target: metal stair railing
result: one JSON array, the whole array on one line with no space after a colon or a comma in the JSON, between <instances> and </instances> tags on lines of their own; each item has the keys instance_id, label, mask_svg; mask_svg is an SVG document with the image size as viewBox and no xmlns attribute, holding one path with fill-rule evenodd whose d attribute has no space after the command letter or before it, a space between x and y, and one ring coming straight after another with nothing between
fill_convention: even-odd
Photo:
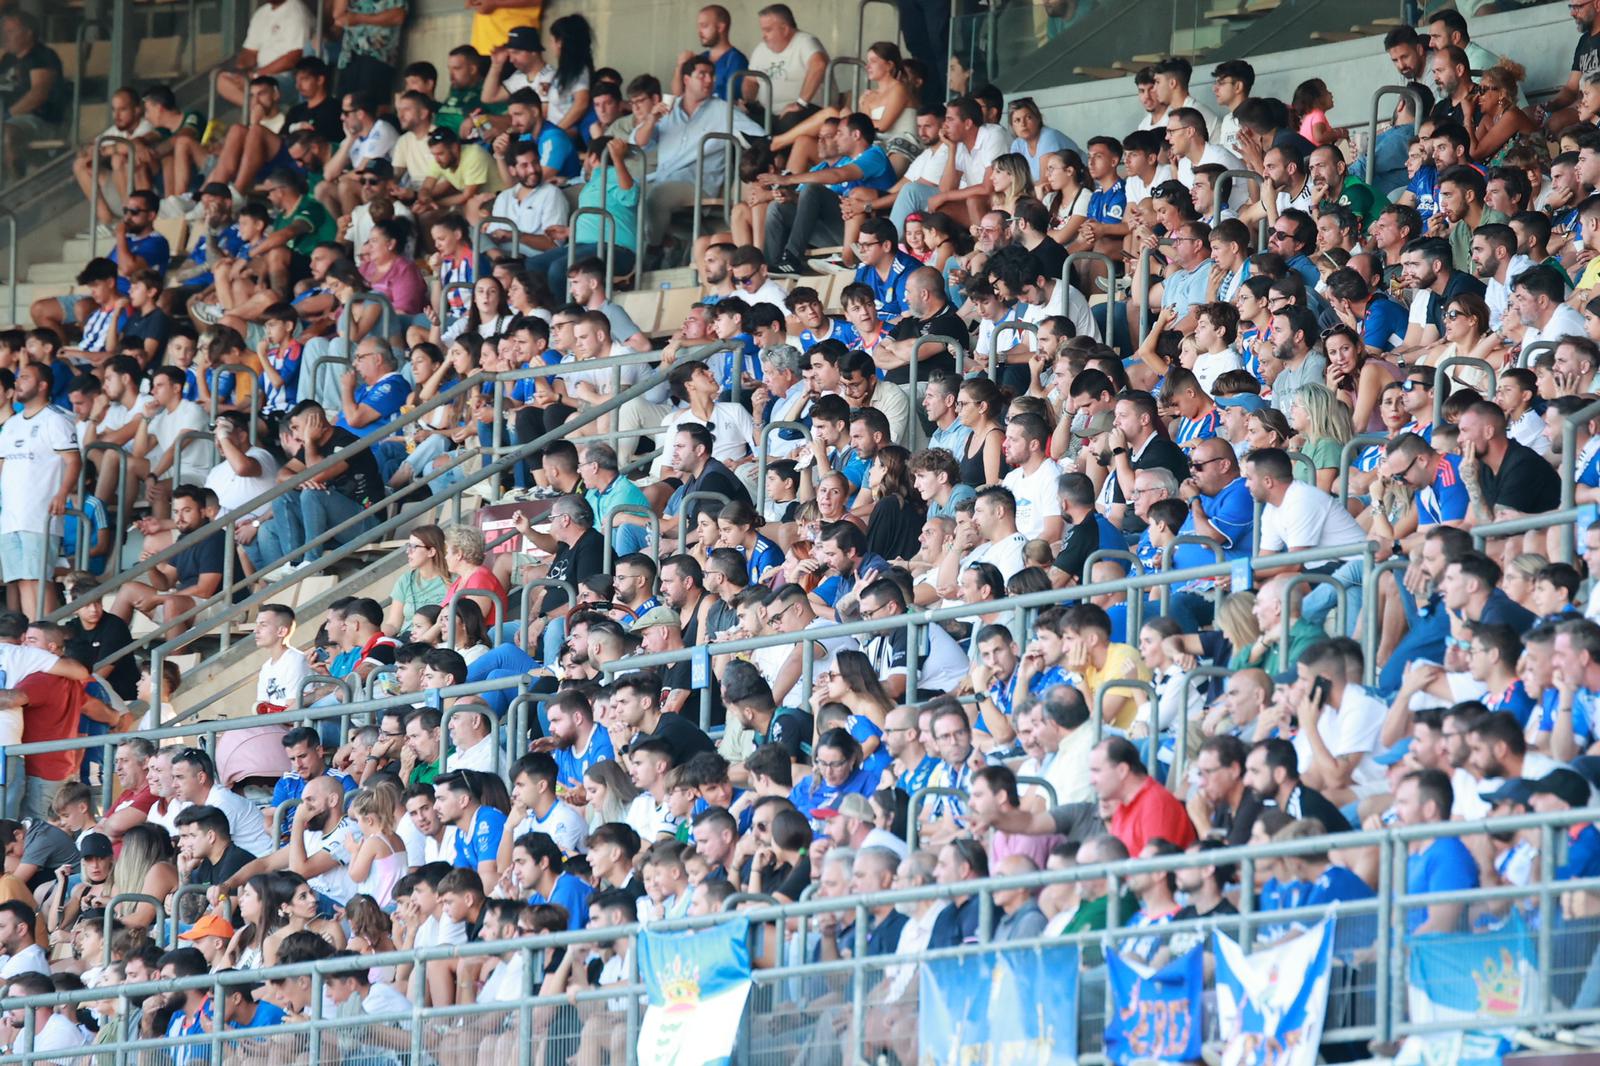
<instances>
[{"instance_id":1,"label":"metal stair railing","mask_svg":"<svg viewBox=\"0 0 1600 1066\"><path fill-rule=\"evenodd\" d=\"M428 495L319 559L316 567L304 568L268 585L214 617L182 632L151 649L152 705L160 706L160 663L184 646L222 626L232 626L235 616L267 602L295 582L365 549L389 532L400 529L447 501L448 497ZM459 509L461 495L472 487L509 471L526 456L570 434L573 429L608 414L660 384L667 375L659 369L603 403L590 407L582 415L531 441L519 445L506 456L486 465L476 474L450 488ZM435 399L458 394L458 389L473 388L501 377L554 376L573 369L573 364L565 363L538 367L529 367L499 375L475 375ZM730 341L701 346L680 355L680 359L701 360L736 346ZM229 583L215 597L181 616L178 622L189 620L235 591L239 586ZM635 362L647 352L591 361L597 370L611 365L613 359L622 362ZM361 438L354 447L371 447L387 433L379 429ZM135 642L112 658L127 654L142 642ZM224 526L228 543L232 544L231 522ZM330 537L338 530L337 526L318 539ZM424 404L411 414L431 408ZM305 472L290 481L303 481ZM362 518L357 514L350 523ZM294 555L304 548L296 547Z\"/></svg>"}]
</instances>

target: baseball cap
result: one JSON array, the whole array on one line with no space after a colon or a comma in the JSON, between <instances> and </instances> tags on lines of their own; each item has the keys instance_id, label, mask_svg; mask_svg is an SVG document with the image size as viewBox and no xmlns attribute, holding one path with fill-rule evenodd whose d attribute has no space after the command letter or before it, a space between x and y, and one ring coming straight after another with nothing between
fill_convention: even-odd
<instances>
[{"instance_id":1,"label":"baseball cap","mask_svg":"<svg viewBox=\"0 0 1600 1066\"><path fill-rule=\"evenodd\" d=\"M235 931L228 921L215 913L206 913L187 931L178 935L179 939L193 942L211 936L231 938Z\"/></svg>"},{"instance_id":2,"label":"baseball cap","mask_svg":"<svg viewBox=\"0 0 1600 1066\"><path fill-rule=\"evenodd\" d=\"M1480 797L1493 805L1504 803L1514 803L1527 807L1535 790L1536 782L1521 778L1512 778L1503 781L1497 789L1484 793L1480 793Z\"/></svg>"},{"instance_id":3,"label":"baseball cap","mask_svg":"<svg viewBox=\"0 0 1600 1066\"><path fill-rule=\"evenodd\" d=\"M109 858L113 856L114 852L112 843L106 835L99 833L89 833L82 838L78 845L80 856L84 858Z\"/></svg>"},{"instance_id":4,"label":"baseball cap","mask_svg":"<svg viewBox=\"0 0 1600 1066\"><path fill-rule=\"evenodd\" d=\"M506 48L520 51L542 53L543 49L540 34L537 28L530 26L520 26L512 28L505 43Z\"/></svg>"},{"instance_id":5,"label":"baseball cap","mask_svg":"<svg viewBox=\"0 0 1600 1066\"><path fill-rule=\"evenodd\" d=\"M390 179L394 177L394 169L390 160L380 157L373 157L364 161L359 169L363 173L373 175L385 179Z\"/></svg>"},{"instance_id":6,"label":"baseball cap","mask_svg":"<svg viewBox=\"0 0 1600 1066\"><path fill-rule=\"evenodd\" d=\"M676 611L669 607L663 606L656 606L630 624L628 628L630 632L637 632L656 626L671 626L675 628L681 628L680 620Z\"/></svg>"},{"instance_id":7,"label":"baseball cap","mask_svg":"<svg viewBox=\"0 0 1600 1066\"><path fill-rule=\"evenodd\" d=\"M427 143L431 145L460 143L460 139L456 132L444 126L438 126L428 133Z\"/></svg>"},{"instance_id":8,"label":"baseball cap","mask_svg":"<svg viewBox=\"0 0 1600 1066\"><path fill-rule=\"evenodd\" d=\"M1230 396L1214 398L1214 402L1218 407L1244 409L1249 413L1255 413L1271 406L1257 394L1249 393L1241 393Z\"/></svg>"},{"instance_id":9,"label":"baseball cap","mask_svg":"<svg viewBox=\"0 0 1600 1066\"><path fill-rule=\"evenodd\" d=\"M1588 806L1590 798L1590 791L1587 781L1574 770L1560 768L1552 771L1532 783L1532 794L1546 794L1555 796L1574 809L1580 809Z\"/></svg>"},{"instance_id":10,"label":"baseball cap","mask_svg":"<svg viewBox=\"0 0 1600 1066\"><path fill-rule=\"evenodd\" d=\"M869 800L863 795L856 793L849 793L839 803L837 808L840 815L863 821L872 821L875 817L875 813Z\"/></svg>"}]
</instances>

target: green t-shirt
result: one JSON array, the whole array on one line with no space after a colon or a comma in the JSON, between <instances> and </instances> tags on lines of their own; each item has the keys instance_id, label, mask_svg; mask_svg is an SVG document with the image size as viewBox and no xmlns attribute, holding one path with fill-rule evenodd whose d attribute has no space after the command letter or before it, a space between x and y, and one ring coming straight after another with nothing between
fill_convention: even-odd
<instances>
[{"instance_id":1,"label":"green t-shirt","mask_svg":"<svg viewBox=\"0 0 1600 1066\"><path fill-rule=\"evenodd\" d=\"M442 578L434 577L424 580L419 578L415 570L407 569L397 580L391 591L391 599L402 605L402 625L407 624L421 606L442 604L448 588L448 582Z\"/></svg>"},{"instance_id":2,"label":"green t-shirt","mask_svg":"<svg viewBox=\"0 0 1600 1066\"><path fill-rule=\"evenodd\" d=\"M1338 469L1343 445L1331 438L1320 438L1308 442L1304 450L1316 470Z\"/></svg>"},{"instance_id":3,"label":"green t-shirt","mask_svg":"<svg viewBox=\"0 0 1600 1066\"><path fill-rule=\"evenodd\" d=\"M460 133L468 116L474 111L481 110L487 114L496 115L506 114L508 103L486 104L481 100L482 82L460 89L452 88L437 112L435 119L436 124Z\"/></svg>"},{"instance_id":4,"label":"green t-shirt","mask_svg":"<svg viewBox=\"0 0 1600 1066\"><path fill-rule=\"evenodd\" d=\"M332 241L337 238L337 224L324 206L307 192L295 206L291 212L278 221L274 229L280 230L299 222L304 223L305 229L288 242L292 251L309 256L318 243Z\"/></svg>"}]
</instances>

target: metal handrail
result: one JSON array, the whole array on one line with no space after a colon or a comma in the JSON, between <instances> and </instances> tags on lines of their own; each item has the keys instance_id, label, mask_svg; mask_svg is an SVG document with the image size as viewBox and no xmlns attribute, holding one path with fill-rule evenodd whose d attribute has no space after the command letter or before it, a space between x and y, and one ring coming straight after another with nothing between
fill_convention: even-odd
<instances>
[{"instance_id":1,"label":"metal handrail","mask_svg":"<svg viewBox=\"0 0 1600 1066\"><path fill-rule=\"evenodd\" d=\"M465 587L457 589L445 599L445 623L441 635L440 646L448 648L454 647L457 604L462 597L467 596L491 600L497 609L494 625L498 626L506 620L508 608L506 598L503 594L491 588Z\"/></svg>"},{"instance_id":2,"label":"metal handrail","mask_svg":"<svg viewBox=\"0 0 1600 1066\"><path fill-rule=\"evenodd\" d=\"M1108 694L1120 689L1143 693L1151 709L1148 734L1149 746L1149 766L1153 774L1156 769L1159 732L1158 709L1158 696L1152 682L1134 678L1114 678L1104 682L1095 690L1092 720L1094 737L1096 744L1103 738L1106 725L1104 704Z\"/></svg>"},{"instance_id":3,"label":"metal handrail","mask_svg":"<svg viewBox=\"0 0 1600 1066\"><path fill-rule=\"evenodd\" d=\"M1219 543L1207 537L1197 534L1179 534L1167 545L1161 549L1159 568L1164 571L1170 569L1176 548L1183 545L1191 545L1205 548L1212 551L1216 562L1221 563L1226 561L1226 549ZM1160 611L1164 615L1168 613L1172 586L1163 585L1159 594ZM1221 585L1213 582L1212 594L1215 610L1220 611L1225 600Z\"/></svg>"},{"instance_id":4,"label":"metal handrail","mask_svg":"<svg viewBox=\"0 0 1600 1066\"><path fill-rule=\"evenodd\" d=\"M1379 86L1374 92L1371 101L1370 129L1365 160L1365 179L1369 184L1373 182L1375 177L1376 147L1379 119L1379 104L1386 96L1404 96L1408 99L1416 124L1422 121L1424 109L1422 97L1418 91L1406 85Z\"/></svg>"},{"instance_id":5,"label":"metal handrail","mask_svg":"<svg viewBox=\"0 0 1600 1066\"><path fill-rule=\"evenodd\" d=\"M842 94L838 90L835 80L835 71L840 67L850 67L855 69L851 93L848 99L851 111L856 110L861 94L861 81L866 68L865 61L857 56L833 56L828 60L822 85L825 99L830 107Z\"/></svg>"},{"instance_id":6,"label":"metal handrail","mask_svg":"<svg viewBox=\"0 0 1600 1066\"><path fill-rule=\"evenodd\" d=\"M173 445L173 460L168 477L174 490L182 484L182 454L188 444L199 442L210 443L215 451L215 433L202 430L186 430L181 432ZM256 420L251 418L252 429ZM255 446L252 440L251 447Z\"/></svg>"},{"instance_id":7,"label":"metal handrail","mask_svg":"<svg viewBox=\"0 0 1600 1066\"><path fill-rule=\"evenodd\" d=\"M906 365L908 376L905 391L910 401L907 406L907 424L904 445L910 448L915 440L919 424L919 412L922 406L916 401L919 394L919 367L924 346L931 344L942 345L946 351L954 352L958 365L964 365L966 349L969 342L967 338L959 338L941 334L929 334L915 338L912 354Z\"/></svg>"},{"instance_id":8,"label":"metal handrail","mask_svg":"<svg viewBox=\"0 0 1600 1066\"><path fill-rule=\"evenodd\" d=\"M1306 469L1308 483L1315 485L1316 481L1316 467L1314 461L1306 453L1299 451L1288 451L1292 466L1299 463Z\"/></svg>"},{"instance_id":9,"label":"metal handrail","mask_svg":"<svg viewBox=\"0 0 1600 1066\"><path fill-rule=\"evenodd\" d=\"M858 8L854 55L863 56L866 48L865 33L866 9L873 4L879 4L887 7L894 12L896 25L895 39L899 39L902 34L900 27L900 9L895 0L859 0Z\"/></svg>"},{"instance_id":10,"label":"metal handrail","mask_svg":"<svg viewBox=\"0 0 1600 1066\"><path fill-rule=\"evenodd\" d=\"M1554 353L1559 345L1556 341L1540 340L1529 344L1523 345L1519 351L1517 359L1517 366L1527 368L1531 366L1533 360L1539 355L1546 352Z\"/></svg>"},{"instance_id":11,"label":"metal handrail","mask_svg":"<svg viewBox=\"0 0 1600 1066\"><path fill-rule=\"evenodd\" d=\"M1143 344L1148 328L1147 322L1150 312L1150 292L1151 280L1150 265L1152 257L1163 248L1173 247L1173 242L1163 239L1154 247L1142 249L1138 258L1134 283L1139 314L1135 327L1133 340L1136 347ZM1111 323L1108 316L1108 328Z\"/></svg>"},{"instance_id":12,"label":"metal handrail","mask_svg":"<svg viewBox=\"0 0 1600 1066\"><path fill-rule=\"evenodd\" d=\"M443 706L440 710L440 735L439 752L437 760L437 773L443 775L446 771L448 754L461 754L460 750L450 753L445 739L449 737L448 724L451 718L460 713L476 714L485 719L489 727L488 738L494 738L497 727L492 710L486 704L457 701L453 705ZM502 760L506 752L496 737L496 743L492 744L495 764L493 772L498 775L505 772Z\"/></svg>"},{"instance_id":13,"label":"metal handrail","mask_svg":"<svg viewBox=\"0 0 1600 1066\"><path fill-rule=\"evenodd\" d=\"M173 906L169 916L170 920L167 943L168 948L176 946L180 929L183 898L188 895L208 895L211 883L186 883L178 886L172 894ZM158 917L160 912L158 907Z\"/></svg>"},{"instance_id":14,"label":"metal handrail","mask_svg":"<svg viewBox=\"0 0 1600 1066\"><path fill-rule=\"evenodd\" d=\"M463 312L463 317L470 312L471 303L476 282L459 281L442 284L439 289L436 311L441 331L446 327L449 308L449 293L464 289L468 294L467 300L468 312ZM423 383L417 382L418 387Z\"/></svg>"},{"instance_id":15,"label":"metal handrail","mask_svg":"<svg viewBox=\"0 0 1600 1066\"><path fill-rule=\"evenodd\" d=\"M1111 338L1114 327L1117 302L1117 279L1119 271L1119 264L1108 255L1090 250L1070 252L1063 262L1059 284L1072 285L1074 281L1071 273L1076 262L1097 263L1105 270L1107 283L1106 322L1106 338Z\"/></svg>"},{"instance_id":16,"label":"metal handrail","mask_svg":"<svg viewBox=\"0 0 1600 1066\"><path fill-rule=\"evenodd\" d=\"M692 211L691 232L691 247L698 246L702 225L701 216L704 209L705 189L704 182L707 145L725 143L722 205L724 221L731 228L731 210L734 197L733 183L737 175L738 158L742 150L735 134L713 131L703 135L697 147L694 171L695 198ZM695 266L695 279L699 282L698 266Z\"/></svg>"},{"instance_id":17,"label":"metal handrail","mask_svg":"<svg viewBox=\"0 0 1600 1066\"><path fill-rule=\"evenodd\" d=\"M379 430L370 431L336 455L330 456L266 490L237 508L237 513L256 513L263 506L321 476L336 464L347 462L353 456L374 447L385 436L423 419L437 409L451 404L474 389L487 382L557 374L571 367L560 364L542 367L529 367L499 374L479 373L463 379ZM172 558L204 537L232 527L232 518L223 516L204 525L161 552L108 580L84 596L51 615L49 621L60 621L70 616L92 599L97 600L114 591L121 582L135 577ZM609 367L614 363L635 362L642 356L639 352L594 361L596 368ZM729 350L732 344L705 345L706 354ZM680 356L687 359L705 358L700 349ZM95 665L105 665L112 658Z\"/></svg>"},{"instance_id":18,"label":"metal handrail","mask_svg":"<svg viewBox=\"0 0 1600 1066\"><path fill-rule=\"evenodd\" d=\"M134 191L135 171L133 160L135 141L130 137L111 134L101 134L94 141L91 152L90 224L89 235L91 259L98 258L99 227L98 212L100 201L100 188L99 181L101 161L101 147L109 142L124 145L129 153L129 164L127 168L128 186L126 197L131 197Z\"/></svg>"},{"instance_id":19,"label":"metal handrail","mask_svg":"<svg viewBox=\"0 0 1600 1066\"><path fill-rule=\"evenodd\" d=\"M965 801L968 797L967 791L959 788L942 786L926 786L914 792L909 801L907 819L907 833L908 847L913 852L917 850L920 825L919 813L922 803L926 798L942 796Z\"/></svg>"},{"instance_id":20,"label":"metal handrail","mask_svg":"<svg viewBox=\"0 0 1600 1066\"><path fill-rule=\"evenodd\" d=\"M322 561L325 566L350 555L389 532L433 509L437 502L432 496L406 508L356 537ZM482 467L461 489L495 478L521 460L522 455L541 449L571 430L574 424L569 423L522 445L512 455ZM446 399L453 400L459 388L475 387L484 380L544 376L562 373L563 364L527 367L500 375L475 375L413 411L411 417ZM159 704L159 673L161 660L219 623L217 619L165 641L152 651L153 701ZM605 402L588 409L586 417L597 418L611 412L657 385L665 376L658 370L655 374L636 383ZM234 610L246 610L269 601L290 583L304 577L304 573L291 575L249 596L245 601L234 605ZM681 354L680 359L701 360L735 346L731 341L704 345ZM612 360L637 361L643 352L593 361L597 368L612 365ZM380 438L382 431L375 431L359 439L351 448L370 447ZM361 519L359 514L322 534L317 541L328 539L344 527ZM308 470L282 483L278 487L305 480ZM109 658L115 658L141 646L136 642ZM224 527L231 544L232 522ZM190 617L213 601L209 601L184 617ZM290 555L304 550L297 546ZM334 460L343 460L347 453Z\"/></svg>"},{"instance_id":21,"label":"metal handrail","mask_svg":"<svg viewBox=\"0 0 1600 1066\"><path fill-rule=\"evenodd\" d=\"M764 134L768 137L772 136L773 114L776 104L775 91L771 77L763 71L746 69L738 72L729 78L725 88L724 98L729 105L728 120L725 132L731 135L733 131L734 118L733 109L736 104L736 98L742 98L743 88L742 82L747 79L758 81L766 86L767 96L767 105L762 109ZM758 89L757 98L758 104L760 95Z\"/></svg>"},{"instance_id":22,"label":"metal handrail","mask_svg":"<svg viewBox=\"0 0 1600 1066\"><path fill-rule=\"evenodd\" d=\"M1262 175L1248 169L1229 169L1216 176L1213 188L1213 217L1210 225L1214 227L1221 222L1228 203L1228 193L1232 192L1231 186L1238 181L1252 182L1258 190L1264 180ZM1264 214L1258 221L1257 250L1263 251L1267 249L1269 224Z\"/></svg>"},{"instance_id":23,"label":"metal handrail","mask_svg":"<svg viewBox=\"0 0 1600 1066\"><path fill-rule=\"evenodd\" d=\"M1587 505L1570 508L1475 526L1471 530L1475 547L1480 550L1487 541L1493 538L1534 531L1544 531L1551 528L1570 528L1586 514ZM1565 562L1576 562L1570 557Z\"/></svg>"},{"instance_id":24,"label":"metal handrail","mask_svg":"<svg viewBox=\"0 0 1600 1066\"><path fill-rule=\"evenodd\" d=\"M602 534L604 538L603 557L603 571L607 573L611 572L614 554L613 535L618 516L631 515L647 519L651 533L649 545L654 561L660 563L660 516L651 508L645 506L628 504L621 504L612 507L608 512L603 523Z\"/></svg>"},{"instance_id":25,"label":"metal handrail","mask_svg":"<svg viewBox=\"0 0 1600 1066\"><path fill-rule=\"evenodd\" d=\"M1472 366L1483 370L1489 376L1489 387L1486 395L1492 398L1497 385L1498 374L1495 367L1485 360L1476 357L1455 355L1445 358L1434 366L1433 415L1434 426L1443 424L1443 407L1445 399L1441 386L1447 379L1446 369L1458 365Z\"/></svg>"},{"instance_id":26,"label":"metal handrail","mask_svg":"<svg viewBox=\"0 0 1600 1066\"><path fill-rule=\"evenodd\" d=\"M522 251L521 239L523 235L515 220L502 216L490 215L478 220L473 226L471 237L471 244L474 268L482 261L485 233L492 224L498 224L495 228L509 228L513 234L513 248L520 259Z\"/></svg>"},{"instance_id":27,"label":"metal handrail","mask_svg":"<svg viewBox=\"0 0 1600 1066\"><path fill-rule=\"evenodd\" d=\"M119 905L128 903L148 904L154 907L156 912L156 919L152 927L159 931L165 923L164 901L153 895L141 892L117 893L106 903L102 917L103 955L101 965L110 965L113 939L112 930L116 910Z\"/></svg>"},{"instance_id":28,"label":"metal handrail","mask_svg":"<svg viewBox=\"0 0 1600 1066\"><path fill-rule=\"evenodd\" d=\"M599 219L599 243L604 249L603 259L605 266L604 286L607 301L611 300L614 294L615 250L618 240L618 223L613 214L605 206L580 206L569 214L569 226L575 229L577 219L592 215ZM576 262L577 241L569 239L567 243L567 268L569 276Z\"/></svg>"},{"instance_id":29,"label":"metal handrail","mask_svg":"<svg viewBox=\"0 0 1600 1066\"><path fill-rule=\"evenodd\" d=\"M1371 446L1383 446L1390 439L1387 434L1377 433L1358 433L1341 446L1337 484L1338 494L1341 506L1347 506L1349 499L1349 477L1353 460L1357 452Z\"/></svg>"},{"instance_id":30,"label":"metal handrail","mask_svg":"<svg viewBox=\"0 0 1600 1066\"><path fill-rule=\"evenodd\" d=\"M1564 511L1575 507L1577 480L1577 454L1576 437L1578 428L1600 416L1600 400L1587 405L1562 421L1561 428L1562 449L1560 470L1561 480L1561 506ZM1573 523L1567 522L1559 528L1564 557L1569 561L1576 561L1576 533Z\"/></svg>"},{"instance_id":31,"label":"metal handrail","mask_svg":"<svg viewBox=\"0 0 1600 1066\"><path fill-rule=\"evenodd\" d=\"M1030 350L1036 351L1039 326L1035 323L1015 318L1009 318L995 323L992 335L995 344L990 353L988 371L990 379L998 384L1000 363L998 338L1003 330L1015 333L1030 333L1035 337ZM958 376L967 377L964 357L957 369Z\"/></svg>"},{"instance_id":32,"label":"metal handrail","mask_svg":"<svg viewBox=\"0 0 1600 1066\"><path fill-rule=\"evenodd\" d=\"M1031 893L1053 884L1103 880L1115 886L1134 874L1169 872L1199 865L1238 864L1248 884L1259 861L1322 853L1341 846L1379 848L1379 891L1373 899L1341 904L1340 916L1374 916L1378 975L1372 994L1379 1009L1372 1025L1334 1031L1340 1040L1358 1035L1384 1042L1408 1033L1460 1031L1460 1019L1431 1022L1396 1021L1388 997L1403 990L1402 957L1394 952L1394 927L1406 910L1436 904L1537 898L1542 912L1567 892L1596 890L1600 879L1555 880L1553 862L1541 862L1536 884L1412 894L1395 874L1410 843L1471 834L1537 831L1546 845L1553 845L1556 833L1585 822L1586 811L1565 811L1465 822L1450 822L1347 833L1314 838L1051 870L944 885L936 884L841 898L814 897L800 902L746 907L739 914L757 928L798 921L827 912L854 911L859 935L866 928L865 909L978 897L985 917L993 918L993 893L1020 890ZM521 952L530 973L541 972L536 951L611 943L644 933L643 925L629 925L395 952L293 965L126 983L116 991L133 1003L155 994L207 990L220 1002L228 985L305 977L312 981L312 1020L252 1030L250 1038L320 1032L334 1020L321 1017L321 990L327 978L353 969L422 964L438 959ZM759 973L765 984L807 976L844 975L859 989L883 964L974 956L995 951L993 943L983 942L911 955L868 958L863 951L834 962L781 967ZM517 1008L518 1002L443 1009L423 1007L419 979L410 1011L369 1017L368 1023L407 1026L419 1040L422 1020ZM1146 930L1110 921L1109 928L1010 942L1006 947L1024 951L1060 944L1084 947L1145 935ZM7 1007L24 1011L23 1041L31 1043L36 1010L78 1005L105 996L105 989L84 989L13 998ZM215 1031L187 1037L124 1041L99 1045L100 1054L189 1046L220 1039ZM626 997L633 1020L644 988L632 970L623 982L577 994L579 1001ZM677 932L714 927L730 917L721 910L715 914L662 920L650 929ZM1272 910L1272 921L1311 923L1327 915L1326 906ZM1219 925L1215 917L1173 921L1167 931L1200 934ZM1226 920L1241 929L1241 942L1251 944L1251 927L1261 922L1246 899L1243 914ZM1590 1020L1595 1010L1541 1011L1544 1021ZM568 1001L566 995L532 996L530 983L519 1005L557 1006ZM1551 922L1540 922L1540 957L1548 960ZM1535 969L1547 983L1552 969L1545 964Z\"/></svg>"},{"instance_id":33,"label":"metal handrail","mask_svg":"<svg viewBox=\"0 0 1600 1066\"><path fill-rule=\"evenodd\" d=\"M1338 635L1344 635L1348 630L1348 586L1330 575L1302 571L1287 575L1282 594L1281 629L1281 662L1286 669L1294 665L1287 661L1293 624L1297 613L1294 593L1300 585L1319 585L1333 588L1336 600L1335 619Z\"/></svg>"},{"instance_id":34,"label":"metal handrail","mask_svg":"<svg viewBox=\"0 0 1600 1066\"><path fill-rule=\"evenodd\" d=\"M71 113L68 122L68 148L77 148L81 133L82 93L88 54L88 30L92 28L101 33L107 32L109 28L100 18L91 17L85 19L79 26L75 35L74 46L76 51L78 75L73 79ZM91 228L97 223L97 219L91 216ZM130 166L130 181L132 178L132 170Z\"/></svg>"},{"instance_id":35,"label":"metal handrail","mask_svg":"<svg viewBox=\"0 0 1600 1066\"><path fill-rule=\"evenodd\" d=\"M766 487L765 481L769 463L768 446L770 435L777 431L800 432L810 444L814 440L810 426L802 421L785 420L763 424L759 432L757 459L758 467L756 481L756 511L758 515L765 515Z\"/></svg>"},{"instance_id":36,"label":"metal handrail","mask_svg":"<svg viewBox=\"0 0 1600 1066\"><path fill-rule=\"evenodd\" d=\"M248 384L250 391L249 412L253 415L260 411L261 390L255 368L241 363L222 363L211 367L215 374L214 380L219 387L210 389L209 412L210 421L213 426L217 423L220 412L220 388L221 376L225 371L234 374L234 402L238 405L241 383ZM249 421L249 447L258 446L257 418L251 417Z\"/></svg>"}]
</instances>

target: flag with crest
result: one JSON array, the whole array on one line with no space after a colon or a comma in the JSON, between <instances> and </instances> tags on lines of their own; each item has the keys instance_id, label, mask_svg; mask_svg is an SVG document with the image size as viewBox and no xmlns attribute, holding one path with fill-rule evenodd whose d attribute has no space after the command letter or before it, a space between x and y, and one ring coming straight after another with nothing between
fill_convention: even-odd
<instances>
[{"instance_id":1,"label":"flag with crest","mask_svg":"<svg viewBox=\"0 0 1600 1066\"><path fill-rule=\"evenodd\" d=\"M1510 919L1499 930L1414 937L1408 943L1408 1022L1419 1024L1457 1022L1456 1029L1408 1036L1396 1058L1397 1066L1498 1066L1512 1046L1507 1034L1534 1009L1538 984L1535 972L1535 953L1529 929L1514 910ZM1470 1020L1477 1028L1464 1027Z\"/></svg>"},{"instance_id":2,"label":"flag with crest","mask_svg":"<svg viewBox=\"0 0 1600 1066\"><path fill-rule=\"evenodd\" d=\"M921 1066L957 1066L970 1063L1026 1063L1039 1066L1074 1066L1077 1060L1078 951L1075 945L1044 948L1000 949L991 954L932 960L922 964L918 1025Z\"/></svg>"},{"instance_id":3,"label":"flag with crest","mask_svg":"<svg viewBox=\"0 0 1600 1066\"><path fill-rule=\"evenodd\" d=\"M751 985L751 968L747 943L748 919L736 916L708 929L683 932L646 931L640 936L639 957L640 973L647 987L648 1006L640 1027L637 1054L639 1066L721 1066L729 1062Z\"/></svg>"}]
</instances>

